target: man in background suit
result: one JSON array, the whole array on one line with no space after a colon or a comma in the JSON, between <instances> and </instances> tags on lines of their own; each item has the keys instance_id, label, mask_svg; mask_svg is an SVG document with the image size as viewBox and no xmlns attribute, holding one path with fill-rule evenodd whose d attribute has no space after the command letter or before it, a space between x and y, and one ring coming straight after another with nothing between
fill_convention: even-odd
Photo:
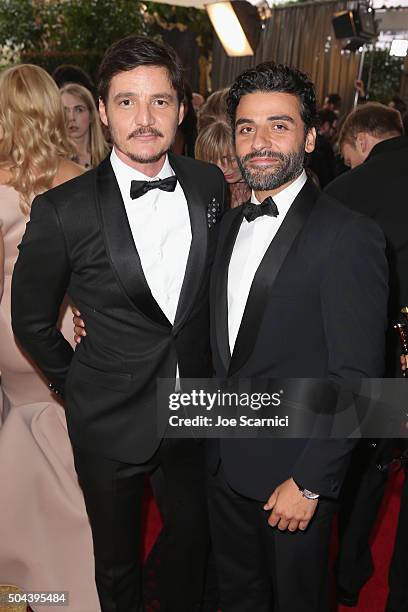
<instances>
[{"instance_id":1,"label":"man in background suit","mask_svg":"<svg viewBox=\"0 0 408 612\"><path fill-rule=\"evenodd\" d=\"M352 169L328 185L325 191L353 210L371 217L383 230L387 243L387 254L390 272L390 288L385 377L400 377L400 348L398 338L392 326L400 319L400 309L408 304L408 208L407 204L408 188L408 138L403 135L404 131L400 113L396 110L377 103L368 103L356 108L345 120L340 135L339 146L345 161ZM345 483L339 519L340 543L337 565L338 602L351 606L357 605L360 590L373 572L373 563L370 548L370 537L381 503L387 478L387 464L391 460L396 442L384 440L374 441L364 441L356 448ZM389 612L403 610L403 601L408 610L408 595L406 568L408 564L406 538L397 539L393 562L390 571L390 591ZM408 523L408 508L404 502L400 516L400 533L406 531L402 524Z\"/></svg>"},{"instance_id":2,"label":"man in background suit","mask_svg":"<svg viewBox=\"0 0 408 612\"><path fill-rule=\"evenodd\" d=\"M334 381L379 376L383 370L387 293L387 269L382 232L375 223L347 209L331 197L320 193L303 171L304 154L313 150L315 139L315 88L302 72L268 62L240 74L228 94L228 109L235 136L236 153L243 176L253 190L251 202L227 212L222 220L211 286L212 351L216 375L222 378L316 378ZM256 439L222 439L211 447L209 487L209 513L223 612L268 612L273 608L277 612L328 612L328 553L333 514L352 444L351 440L269 439L261 436Z\"/></svg>"},{"instance_id":3,"label":"man in background suit","mask_svg":"<svg viewBox=\"0 0 408 612\"><path fill-rule=\"evenodd\" d=\"M184 114L182 69L173 49L143 37L131 36L112 45L102 61L99 78L100 116L112 135L113 153L95 169L35 199L13 278L12 315L14 332L22 345L64 399L69 433L73 446L75 465L83 491L93 533L97 588L103 612L138 612L141 600L140 584L141 514L144 476L160 466L163 474L166 502L164 553L161 562L161 610L168 612L192 612L200 607L208 546L203 447L194 440L163 440L164 432L159 428L156 401L156 378L199 377L210 375L208 286L217 235L217 216L222 210L226 191L221 172L215 167L167 153ZM66 292L82 313L88 333L74 353L56 327L59 308Z\"/></svg>"},{"instance_id":4,"label":"man in background suit","mask_svg":"<svg viewBox=\"0 0 408 612\"><path fill-rule=\"evenodd\" d=\"M338 116L332 111L328 109L322 109L317 114L318 123L316 143L314 151L308 156L307 163L307 167L311 169L316 175L319 180L319 184L322 189L333 180L336 174L336 161L333 147L333 143L336 132Z\"/></svg>"}]
</instances>

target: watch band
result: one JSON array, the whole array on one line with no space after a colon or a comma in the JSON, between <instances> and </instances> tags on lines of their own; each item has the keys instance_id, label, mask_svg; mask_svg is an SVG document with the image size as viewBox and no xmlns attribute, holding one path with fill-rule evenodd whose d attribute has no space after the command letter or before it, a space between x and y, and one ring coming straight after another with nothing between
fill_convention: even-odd
<instances>
[{"instance_id":1,"label":"watch band","mask_svg":"<svg viewBox=\"0 0 408 612\"><path fill-rule=\"evenodd\" d=\"M301 489L299 488L300 491L304 497L310 500L315 500L319 498L321 496L317 493L314 493L306 489Z\"/></svg>"},{"instance_id":2,"label":"watch band","mask_svg":"<svg viewBox=\"0 0 408 612\"><path fill-rule=\"evenodd\" d=\"M301 485L298 482L294 481L303 497L304 497L310 500L315 500L319 498L321 494L315 493L305 488Z\"/></svg>"}]
</instances>

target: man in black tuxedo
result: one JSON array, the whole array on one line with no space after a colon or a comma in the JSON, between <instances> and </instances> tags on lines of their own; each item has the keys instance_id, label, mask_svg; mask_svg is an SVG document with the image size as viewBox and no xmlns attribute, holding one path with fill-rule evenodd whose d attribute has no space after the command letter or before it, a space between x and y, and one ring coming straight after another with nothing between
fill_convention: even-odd
<instances>
[{"instance_id":1,"label":"man in black tuxedo","mask_svg":"<svg viewBox=\"0 0 408 612\"><path fill-rule=\"evenodd\" d=\"M222 220L211 286L212 329L212 352L217 377L243 378L316 378L334 381L380 376L383 370L387 291L387 269L382 232L374 222L345 208L333 198L319 192L303 171L304 154L313 150L315 139L315 88L302 72L267 62L240 74L228 94L228 109L234 131L237 156L243 176L253 190L251 202L227 212ZM212 474L209 478L209 513L223 612L300 612L328 612L328 554L333 512L353 442L343 439L268 439L261 435L255 439L222 439L212 446L210 460Z\"/></svg>"},{"instance_id":2,"label":"man in black tuxedo","mask_svg":"<svg viewBox=\"0 0 408 612\"><path fill-rule=\"evenodd\" d=\"M164 440L156 405L156 378L207 377L211 373L209 339L209 276L217 238L217 218L224 206L225 190L222 174L215 167L168 153L184 111L182 69L173 49L143 37L131 36L112 45L102 61L99 78L100 116L112 135L113 153L95 169L35 199L13 278L12 313L14 332L22 345L64 399L69 433L73 445L75 464L83 491L93 533L97 588L103 612L138 612L141 600L140 585L141 512L144 476L159 466L163 473L166 503L164 552L161 561L161 611L188 612L198 609L201 598L208 543L203 448L194 440ZM66 292L80 311L89 332L74 353L56 327L60 305Z\"/></svg>"},{"instance_id":3,"label":"man in black tuxedo","mask_svg":"<svg viewBox=\"0 0 408 612\"><path fill-rule=\"evenodd\" d=\"M406 201L408 190L408 139L404 134L401 114L396 110L378 103L369 103L358 107L345 119L340 135L339 146L345 161L352 169L328 185L325 191L353 210L371 217L383 230L387 243L387 254L390 272L390 293L389 298L385 377L400 377L400 345L393 326L400 318L400 309L408 304L408 240L407 236L408 212ZM384 440L364 441L356 448L345 483L339 517L340 543L337 563L338 601L349 606L357 605L360 590L371 575L374 569L370 546L370 538L382 500L387 477L387 465L391 459L397 442ZM408 561L406 551L406 537L397 543L390 574L390 611L403 609L402 601L408 607L408 592L405 571ZM405 532L402 523L408 523L408 508L403 503L400 518L400 533Z\"/></svg>"}]
</instances>

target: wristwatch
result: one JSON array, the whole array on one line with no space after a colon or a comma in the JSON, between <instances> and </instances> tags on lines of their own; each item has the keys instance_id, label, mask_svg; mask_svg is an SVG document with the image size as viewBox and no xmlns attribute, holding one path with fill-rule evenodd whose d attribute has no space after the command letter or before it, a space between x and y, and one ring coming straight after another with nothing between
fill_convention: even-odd
<instances>
[{"instance_id":1,"label":"wristwatch","mask_svg":"<svg viewBox=\"0 0 408 612\"><path fill-rule=\"evenodd\" d=\"M298 486L299 490L303 496L304 497L310 500L316 500L321 496L317 493L315 493L305 488L299 484L295 481L294 481L297 486Z\"/></svg>"}]
</instances>

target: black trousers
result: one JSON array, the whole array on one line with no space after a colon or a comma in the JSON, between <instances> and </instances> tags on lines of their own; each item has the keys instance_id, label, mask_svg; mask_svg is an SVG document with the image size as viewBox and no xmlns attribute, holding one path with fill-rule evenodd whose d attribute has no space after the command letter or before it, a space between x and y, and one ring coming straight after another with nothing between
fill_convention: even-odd
<instances>
[{"instance_id":1,"label":"black trousers","mask_svg":"<svg viewBox=\"0 0 408 612\"><path fill-rule=\"evenodd\" d=\"M389 440L380 441L378 451L374 452L370 447L369 441L364 440L354 449L349 469L344 482L340 498L338 519L339 535L339 547L336 568L337 584L345 590L351 593L358 593L374 571L374 567L370 545L373 529L381 506L388 477L388 471L377 469L377 463L381 463L381 459L392 455Z\"/></svg>"},{"instance_id":2,"label":"black trousers","mask_svg":"<svg viewBox=\"0 0 408 612\"><path fill-rule=\"evenodd\" d=\"M201 602L209 544L207 507L206 502L204 448L194 440L164 440L151 462L141 465L133 465L100 457L74 447L75 466L83 492L92 531L95 561L95 576L102 612L139 612L142 604L141 581L141 517L144 477L158 467L162 470L165 501L164 530L159 582L160 588L160 611L165 612L192 612L198 609Z\"/></svg>"},{"instance_id":3,"label":"black trousers","mask_svg":"<svg viewBox=\"0 0 408 612\"><path fill-rule=\"evenodd\" d=\"M221 466L216 475L209 475L209 513L212 539L220 591L220 608L225 612L326 612L330 609L329 552L331 530L336 503L328 500L320 500L315 515L306 531L293 533L270 527L267 522L268 513L263 510L263 503L242 496L232 490L226 481Z\"/></svg>"},{"instance_id":4,"label":"black trousers","mask_svg":"<svg viewBox=\"0 0 408 612\"><path fill-rule=\"evenodd\" d=\"M405 480L403 486L400 511L393 553L389 573L389 594L387 604L386 612L408 612L408 466L405 469Z\"/></svg>"}]
</instances>

